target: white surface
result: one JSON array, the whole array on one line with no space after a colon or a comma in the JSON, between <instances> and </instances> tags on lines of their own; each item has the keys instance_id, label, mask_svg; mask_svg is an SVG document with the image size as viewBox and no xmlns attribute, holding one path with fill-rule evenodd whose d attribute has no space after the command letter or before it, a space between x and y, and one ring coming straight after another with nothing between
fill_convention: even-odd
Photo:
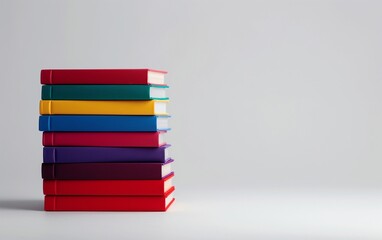
<instances>
[{"instance_id":1,"label":"white surface","mask_svg":"<svg viewBox=\"0 0 382 240\"><path fill-rule=\"evenodd\" d=\"M41 212L42 200L0 200L1 216L0 214L1 239L141 239L282 239L289 240L322 239L351 240L355 239L366 240L382 239L382 193L370 191L360 191L356 192L320 190L313 192L291 190L277 191L241 189L242 190L201 192L186 195L178 194L177 201L167 213L94 212Z\"/></svg>"},{"instance_id":2,"label":"white surface","mask_svg":"<svg viewBox=\"0 0 382 240\"><path fill-rule=\"evenodd\" d=\"M158 238L184 236L189 239L230 238L237 236L262 239L380 239L382 176L382 27L382 1L305 0L234 1L196 0L141 0L101 1L1 0L0 5L0 111L0 220L0 239L22 238L49 239L87 238L89 234L100 239L115 235L121 239ZM144 213L49 213L27 210L41 204L32 199L42 199L40 164L42 160L41 134L38 130L38 106L40 95L39 73L41 68L152 68L169 70L166 80L171 86L168 92L171 99L169 106L171 132L166 136L174 159L177 204L168 214ZM271 189L324 189L312 195L301 195L291 190L277 193ZM338 189L327 194L326 189Z\"/></svg>"}]
</instances>

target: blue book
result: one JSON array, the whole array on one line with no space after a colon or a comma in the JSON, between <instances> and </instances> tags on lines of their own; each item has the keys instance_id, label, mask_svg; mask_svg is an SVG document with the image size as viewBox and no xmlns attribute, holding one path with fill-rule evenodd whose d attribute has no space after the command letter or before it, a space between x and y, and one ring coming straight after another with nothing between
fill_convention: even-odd
<instances>
[{"instance_id":1,"label":"blue book","mask_svg":"<svg viewBox=\"0 0 382 240\"><path fill-rule=\"evenodd\" d=\"M39 121L39 131L68 131L79 132L77 131L86 132L88 131L97 132L145 132L166 131L171 129L168 126L168 116L121 116L99 115L50 115L45 116L40 116Z\"/></svg>"}]
</instances>

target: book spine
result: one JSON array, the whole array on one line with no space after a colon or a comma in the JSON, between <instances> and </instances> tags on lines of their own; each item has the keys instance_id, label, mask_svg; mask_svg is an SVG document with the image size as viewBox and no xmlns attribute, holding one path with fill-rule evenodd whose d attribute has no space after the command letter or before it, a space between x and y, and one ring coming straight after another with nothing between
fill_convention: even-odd
<instances>
[{"instance_id":1,"label":"book spine","mask_svg":"<svg viewBox=\"0 0 382 240\"><path fill-rule=\"evenodd\" d=\"M46 195L56 195L58 194L57 187L57 180L44 180L43 183L43 194Z\"/></svg>"},{"instance_id":2,"label":"book spine","mask_svg":"<svg viewBox=\"0 0 382 240\"><path fill-rule=\"evenodd\" d=\"M157 124L157 116L100 116L78 115L52 116L46 116L40 116L39 123L39 131L55 131L78 132L90 132L94 131L99 132L154 132L158 131ZM164 131L170 129L158 129Z\"/></svg>"},{"instance_id":3,"label":"book spine","mask_svg":"<svg viewBox=\"0 0 382 240\"><path fill-rule=\"evenodd\" d=\"M58 69L54 70L49 70L45 69L41 71L41 84L106 84L135 84L148 85L148 69L123 70L125 69L97 69L99 70L91 69L82 69L62 70Z\"/></svg>"},{"instance_id":4,"label":"book spine","mask_svg":"<svg viewBox=\"0 0 382 240\"><path fill-rule=\"evenodd\" d=\"M42 86L41 95L41 99L45 100L46 99L52 99L53 97L53 85L44 85Z\"/></svg>"},{"instance_id":5,"label":"book spine","mask_svg":"<svg viewBox=\"0 0 382 240\"><path fill-rule=\"evenodd\" d=\"M41 96L42 100L148 100L155 99L150 96L150 88L160 88L165 89L169 86L158 86L154 87L150 85L43 85L42 87ZM158 100L168 100L167 96L166 98L158 98Z\"/></svg>"},{"instance_id":6,"label":"book spine","mask_svg":"<svg viewBox=\"0 0 382 240\"><path fill-rule=\"evenodd\" d=\"M165 145L158 148L143 148L139 147L133 148L125 148L103 147L44 147L43 152L43 163L64 163L107 162L156 162L163 163L167 160L165 154L165 149L170 145Z\"/></svg>"},{"instance_id":7,"label":"book spine","mask_svg":"<svg viewBox=\"0 0 382 240\"><path fill-rule=\"evenodd\" d=\"M50 116L40 116L39 119L39 131L50 131L51 129L51 121Z\"/></svg>"},{"instance_id":8,"label":"book spine","mask_svg":"<svg viewBox=\"0 0 382 240\"><path fill-rule=\"evenodd\" d=\"M97 114L102 115L156 115L154 107L155 102L154 100L144 101L102 101L60 100L40 100L40 115L50 115L54 114L65 115L93 115Z\"/></svg>"},{"instance_id":9,"label":"book spine","mask_svg":"<svg viewBox=\"0 0 382 240\"><path fill-rule=\"evenodd\" d=\"M44 199L44 210L47 211L56 211L56 208L55 203L56 197L54 196L45 196Z\"/></svg>"},{"instance_id":10,"label":"book spine","mask_svg":"<svg viewBox=\"0 0 382 240\"><path fill-rule=\"evenodd\" d=\"M111 195L115 195L124 196L133 195L140 196L138 195L147 196L163 196L165 192L164 185L165 181L167 181L172 178L175 174L171 174L170 176L160 180L44 180L43 185L44 195Z\"/></svg>"},{"instance_id":11,"label":"book spine","mask_svg":"<svg viewBox=\"0 0 382 240\"><path fill-rule=\"evenodd\" d=\"M162 179L162 165L155 163L63 163L65 164L57 163L42 163L42 178L50 180L158 180Z\"/></svg>"},{"instance_id":12,"label":"book spine","mask_svg":"<svg viewBox=\"0 0 382 240\"><path fill-rule=\"evenodd\" d=\"M53 84L53 70L41 70L40 76L40 80L41 84Z\"/></svg>"},{"instance_id":13,"label":"book spine","mask_svg":"<svg viewBox=\"0 0 382 240\"><path fill-rule=\"evenodd\" d=\"M56 175L55 177L55 165L53 164L44 164L43 162L41 170L42 168L41 174L42 172L42 178L45 179L55 179Z\"/></svg>"},{"instance_id":14,"label":"book spine","mask_svg":"<svg viewBox=\"0 0 382 240\"><path fill-rule=\"evenodd\" d=\"M46 163L56 163L56 148L44 147L43 152L43 162Z\"/></svg>"},{"instance_id":15,"label":"book spine","mask_svg":"<svg viewBox=\"0 0 382 240\"><path fill-rule=\"evenodd\" d=\"M52 113L52 101L50 100L41 100L40 103L40 114L45 115L51 115Z\"/></svg>"},{"instance_id":16,"label":"book spine","mask_svg":"<svg viewBox=\"0 0 382 240\"><path fill-rule=\"evenodd\" d=\"M42 143L43 146L55 146L55 141L54 143L55 135L57 133L53 132L43 132Z\"/></svg>"},{"instance_id":17,"label":"book spine","mask_svg":"<svg viewBox=\"0 0 382 240\"><path fill-rule=\"evenodd\" d=\"M45 196L45 202L44 207L45 211L166 211L165 201L165 197L158 197L126 196L125 197L119 196Z\"/></svg>"},{"instance_id":18,"label":"book spine","mask_svg":"<svg viewBox=\"0 0 382 240\"><path fill-rule=\"evenodd\" d=\"M105 147L160 147L159 139L159 135L165 133L157 132L141 132L137 133L133 132L43 132L42 142L43 146L82 146Z\"/></svg>"}]
</instances>

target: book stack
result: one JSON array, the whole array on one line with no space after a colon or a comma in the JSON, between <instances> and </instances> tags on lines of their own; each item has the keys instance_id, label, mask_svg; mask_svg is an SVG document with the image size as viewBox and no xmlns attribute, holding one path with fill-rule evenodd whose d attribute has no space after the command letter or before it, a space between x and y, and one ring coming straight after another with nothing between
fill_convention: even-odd
<instances>
[{"instance_id":1,"label":"book stack","mask_svg":"<svg viewBox=\"0 0 382 240\"><path fill-rule=\"evenodd\" d=\"M145 69L53 69L55 70L41 70L42 97L40 108L39 130L43 132L43 162L42 167L43 189L45 195L44 210L49 211L166 211L174 201L172 180L174 175L171 169L173 161L169 156L168 150L170 146L162 139L168 130L168 115L166 108L168 101L164 79L165 71Z\"/></svg>"}]
</instances>

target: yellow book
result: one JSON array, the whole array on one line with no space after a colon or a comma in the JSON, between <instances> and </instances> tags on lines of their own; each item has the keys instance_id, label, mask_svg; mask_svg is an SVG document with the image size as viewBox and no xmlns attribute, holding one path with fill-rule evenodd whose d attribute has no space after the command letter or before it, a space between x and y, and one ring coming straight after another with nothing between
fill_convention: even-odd
<instances>
[{"instance_id":1,"label":"yellow book","mask_svg":"<svg viewBox=\"0 0 382 240\"><path fill-rule=\"evenodd\" d=\"M166 106L168 101L164 100L135 101L93 101L71 100L40 100L40 114L43 115L169 115L166 111Z\"/></svg>"}]
</instances>

